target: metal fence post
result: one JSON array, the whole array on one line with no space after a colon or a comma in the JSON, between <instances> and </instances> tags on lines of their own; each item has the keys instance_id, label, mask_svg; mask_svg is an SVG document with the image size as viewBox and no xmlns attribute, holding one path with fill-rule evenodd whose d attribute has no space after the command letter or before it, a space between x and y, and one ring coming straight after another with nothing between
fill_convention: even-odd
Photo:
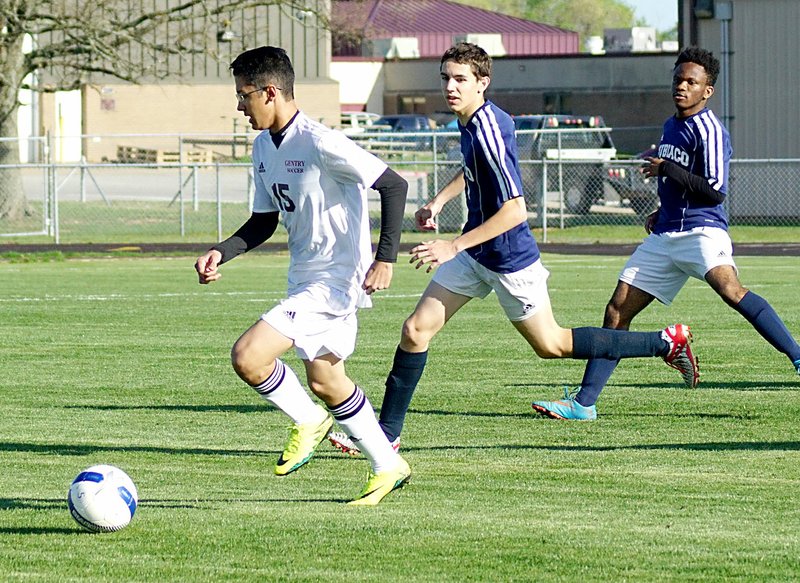
<instances>
[{"instance_id":1,"label":"metal fence post","mask_svg":"<svg viewBox=\"0 0 800 583\"><path fill-rule=\"evenodd\" d=\"M541 194L541 205L542 235L542 242L547 244L547 205L548 163L546 158L542 160L542 171Z\"/></svg>"},{"instance_id":2,"label":"metal fence post","mask_svg":"<svg viewBox=\"0 0 800 583\"><path fill-rule=\"evenodd\" d=\"M438 177L439 165L438 157L437 136L435 133L433 136L433 173L434 195L439 191L438 187L439 181Z\"/></svg>"},{"instance_id":3,"label":"metal fence post","mask_svg":"<svg viewBox=\"0 0 800 583\"><path fill-rule=\"evenodd\" d=\"M253 172L253 168L251 164L248 168L247 193L248 210L251 214L253 210L254 201L255 187L255 180Z\"/></svg>"},{"instance_id":4,"label":"metal fence post","mask_svg":"<svg viewBox=\"0 0 800 583\"><path fill-rule=\"evenodd\" d=\"M219 162L216 162L215 166L216 176L216 202L217 224L217 241L222 241L222 214L221 191L221 175Z\"/></svg>"},{"instance_id":5,"label":"metal fence post","mask_svg":"<svg viewBox=\"0 0 800 583\"><path fill-rule=\"evenodd\" d=\"M80 202L85 204L86 200L85 178L86 170L86 160L85 156L81 156L80 167Z\"/></svg>"},{"instance_id":6,"label":"metal fence post","mask_svg":"<svg viewBox=\"0 0 800 583\"><path fill-rule=\"evenodd\" d=\"M182 239L185 235L185 216L184 205L183 186L182 184L178 194L179 198L179 213L180 231L180 235ZM182 164L178 166L182 168Z\"/></svg>"},{"instance_id":7,"label":"metal fence post","mask_svg":"<svg viewBox=\"0 0 800 583\"><path fill-rule=\"evenodd\" d=\"M199 205L198 182L198 168L196 165L192 167L192 193L193 209L196 213L199 209Z\"/></svg>"}]
</instances>

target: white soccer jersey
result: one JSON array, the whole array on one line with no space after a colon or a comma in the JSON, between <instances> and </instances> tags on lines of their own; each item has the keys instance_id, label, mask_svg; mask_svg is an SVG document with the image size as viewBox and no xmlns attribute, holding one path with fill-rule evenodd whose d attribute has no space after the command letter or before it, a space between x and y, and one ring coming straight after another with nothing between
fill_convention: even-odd
<instances>
[{"instance_id":1,"label":"white soccer jersey","mask_svg":"<svg viewBox=\"0 0 800 583\"><path fill-rule=\"evenodd\" d=\"M290 258L288 289L290 294L312 283L322 283L347 293L351 301L350 306L330 306L337 313L371 305L368 297L361 288L366 272L373 261L367 203L367 191L388 167L385 163L360 147L343 134L314 121L299 112L288 128L281 144L276 148L268 130L256 136L253 146L253 160L255 183L254 212L280 212L282 222L287 230Z\"/></svg>"}]
</instances>

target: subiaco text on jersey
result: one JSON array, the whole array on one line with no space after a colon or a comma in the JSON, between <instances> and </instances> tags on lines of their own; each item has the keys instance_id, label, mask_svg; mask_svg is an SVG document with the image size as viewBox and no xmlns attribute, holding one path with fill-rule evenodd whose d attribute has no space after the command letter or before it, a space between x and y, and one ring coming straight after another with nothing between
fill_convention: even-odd
<instances>
[{"instance_id":1,"label":"subiaco text on jersey","mask_svg":"<svg viewBox=\"0 0 800 583\"><path fill-rule=\"evenodd\" d=\"M671 117L665 122L657 156L674 163L690 173L705 178L710 186L724 196L727 192L730 160L732 152L728 131L710 109L706 109L686 118ZM660 176L658 182L658 192L661 204L654 233L684 231L703 226L719 227L728 230L727 216L722 204L709 204L689 195L684 184L665 176Z\"/></svg>"}]
</instances>

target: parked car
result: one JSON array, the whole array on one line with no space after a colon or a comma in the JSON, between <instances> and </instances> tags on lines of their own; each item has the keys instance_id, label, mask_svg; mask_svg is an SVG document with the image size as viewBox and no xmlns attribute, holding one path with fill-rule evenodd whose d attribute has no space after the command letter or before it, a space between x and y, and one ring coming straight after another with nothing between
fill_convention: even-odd
<instances>
[{"instance_id":1,"label":"parked car","mask_svg":"<svg viewBox=\"0 0 800 583\"><path fill-rule=\"evenodd\" d=\"M423 115L413 114L395 114L391 115L385 115L378 118L375 122L375 126L384 126L392 131L399 132L428 132L434 129L434 123L427 117Z\"/></svg>"},{"instance_id":2,"label":"parked car","mask_svg":"<svg viewBox=\"0 0 800 583\"><path fill-rule=\"evenodd\" d=\"M588 213L592 205L600 202L604 195L604 187L606 180L606 164L617 154L611 136L611 128L607 128L602 117L556 114L516 115L514 121L517 132L518 157L521 162L527 161L549 161L546 188L547 193L557 193L559 198L563 192L564 207L569 213L580 214ZM528 199L529 210L541 211L541 187L543 183L543 164L526 165L526 181L532 185ZM556 161L561 161L561 181L559 184L559 173ZM555 132L557 129L580 130L584 131Z\"/></svg>"},{"instance_id":3,"label":"parked car","mask_svg":"<svg viewBox=\"0 0 800 583\"><path fill-rule=\"evenodd\" d=\"M347 135L355 135L363 133L366 131L373 131L379 127L374 124L381 116L378 114L367 112L342 112L341 114L339 127L341 131Z\"/></svg>"},{"instance_id":4,"label":"parked car","mask_svg":"<svg viewBox=\"0 0 800 583\"><path fill-rule=\"evenodd\" d=\"M435 128L435 123L425 115L415 114L393 114L382 116L374 122L374 126L385 132L403 134L396 136L379 137L378 139L391 141L394 148L407 151L420 151L432 149L433 139L431 133Z\"/></svg>"},{"instance_id":5,"label":"parked car","mask_svg":"<svg viewBox=\"0 0 800 583\"><path fill-rule=\"evenodd\" d=\"M635 155L629 163L622 164L618 161L610 163L607 168L607 180L619 195L621 200L627 200L630 207L639 215L646 216L658 207L657 179L645 177L641 171L644 158L656 156L656 147L654 146Z\"/></svg>"}]
</instances>

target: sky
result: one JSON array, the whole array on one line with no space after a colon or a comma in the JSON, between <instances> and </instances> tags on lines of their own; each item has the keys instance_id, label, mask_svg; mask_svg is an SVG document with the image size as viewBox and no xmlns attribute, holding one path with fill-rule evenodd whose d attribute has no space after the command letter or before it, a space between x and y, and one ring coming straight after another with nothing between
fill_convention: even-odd
<instances>
[{"instance_id":1,"label":"sky","mask_svg":"<svg viewBox=\"0 0 800 583\"><path fill-rule=\"evenodd\" d=\"M630 6L634 8L636 18L642 18L646 20L649 25L654 27L658 30L663 31L671 29L677 24L678 0L623 0Z\"/></svg>"}]
</instances>

